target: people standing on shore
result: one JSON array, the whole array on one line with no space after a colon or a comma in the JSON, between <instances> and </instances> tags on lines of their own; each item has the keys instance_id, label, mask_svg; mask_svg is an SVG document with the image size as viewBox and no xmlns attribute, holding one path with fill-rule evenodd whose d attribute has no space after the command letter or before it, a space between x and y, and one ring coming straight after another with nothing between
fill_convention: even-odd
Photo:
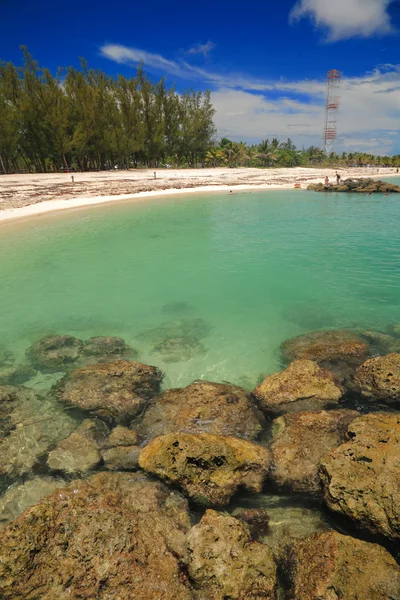
<instances>
[{"instance_id":1,"label":"people standing on shore","mask_svg":"<svg viewBox=\"0 0 400 600\"><path fill-rule=\"evenodd\" d=\"M329 185L329 178L327 175L325 178L325 184L326 186Z\"/></svg>"},{"instance_id":2,"label":"people standing on shore","mask_svg":"<svg viewBox=\"0 0 400 600\"><path fill-rule=\"evenodd\" d=\"M341 180L341 176L336 170L336 174L335 174L337 182L337 185L339 185Z\"/></svg>"}]
</instances>

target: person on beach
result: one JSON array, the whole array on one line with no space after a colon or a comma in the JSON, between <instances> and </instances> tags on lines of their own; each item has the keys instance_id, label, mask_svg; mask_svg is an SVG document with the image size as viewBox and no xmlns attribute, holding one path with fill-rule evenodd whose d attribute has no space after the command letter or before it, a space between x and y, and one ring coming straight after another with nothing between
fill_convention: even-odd
<instances>
[{"instance_id":1,"label":"person on beach","mask_svg":"<svg viewBox=\"0 0 400 600\"><path fill-rule=\"evenodd\" d=\"M326 186L329 185L329 179L327 175L325 178L325 184Z\"/></svg>"},{"instance_id":2,"label":"person on beach","mask_svg":"<svg viewBox=\"0 0 400 600\"><path fill-rule=\"evenodd\" d=\"M336 174L337 185L339 185L341 180L341 176L337 171Z\"/></svg>"}]
</instances>

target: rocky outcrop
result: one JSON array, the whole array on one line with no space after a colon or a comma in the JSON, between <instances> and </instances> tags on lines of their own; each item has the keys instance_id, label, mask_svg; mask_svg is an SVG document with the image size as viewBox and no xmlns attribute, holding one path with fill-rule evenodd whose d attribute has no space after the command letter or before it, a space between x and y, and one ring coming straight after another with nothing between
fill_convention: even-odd
<instances>
[{"instance_id":1,"label":"rocky outcrop","mask_svg":"<svg viewBox=\"0 0 400 600\"><path fill-rule=\"evenodd\" d=\"M338 446L344 441L348 426L355 418L359 417L359 412L351 410L334 410L330 411L304 412L282 416L273 422L272 430L273 434L271 448L273 460L273 468L271 472L271 478L278 486L297 492L302 492L316 495L322 492L318 469L320 460L329 452Z\"/></svg>"},{"instance_id":2,"label":"rocky outcrop","mask_svg":"<svg viewBox=\"0 0 400 600\"><path fill-rule=\"evenodd\" d=\"M371 178L361 178L355 179L349 178L344 180L339 184L331 184L325 185L324 183L310 184L307 188L307 190L321 192L331 192L354 193L400 193L400 186L379 180L375 180Z\"/></svg>"},{"instance_id":3,"label":"rocky outcrop","mask_svg":"<svg viewBox=\"0 0 400 600\"><path fill-rule=\"evenodd\" d=\"M377 402L400 403L400 354L396 353L392 353L386 356L380 356L369 359L357 369L354 378L354 383L357 390L366 398L371 401Z\"/></svg>"},{"instance_id":4,"label":"rocky outcrop","mask_svg":"<svg viewBox=\"0 0 400 600\"><path fill-rule=\"evenodd\" d=\"M188 534L189 566L189 576L196 586L198 600L212 599L217 600L235 599L240 600L256 600L265 599L275 600L277 587L276 566L272 552L268 546L250 540L248 527L233 517L218 513L213 510L207 510L200 523L192 528Z\"/></svg>"},{"instance_id":5,"label":"rocky outcrop","mask_svg":"<svg viewBox=\"0 0 400 600\"><path fill-rule=\"evenodd\" d=\"M346 376L350 373L366 359L370 350L367 341L355 333L343 330L330 330L326 331L318 331L305 334L296 337L285 341L281 347L284 359L288 362L301 359L314 361L321 366L329 369L342 377Z\"/></svg>"},{"instance_id":6,"label":"rocky outcrop","mask_svg":"<svg viewBox=\"0 0 400 600\"><path fill-rule=\"evenodd\" d=\"M70 415L64 412L53 398L40 396L29 388L7 386L0 388L0 418L3 436L0 442L0 475L6 475L10 477L18 477L31 471L33 466L42 460L49 448L54 447L59 441L68 436L76 429L78 422Z\"/></svg>"},{"instance_id":7,"label":"rocky outcrop","mask_svg":"<svg viewBox=\"0 0 400 600\"><path fill-rule=\"evenodd\" d=\"M7 523L15 518L28 508L32 506L57 489L64 487L66 484L62 479L45 476L38 476L30 479L21 484L15 484L9 487L4 495L0 496L0 529L6 526Z\"/></svg>"},{"instance_id":8,"label":"rocky outcrop","mask_svg":"<svg viewBox=\"0 0 400 600\"><path fill-rule=\"evenodd\" d=\"M343 389L336 381L334 375L325 369L320 368L316 363L310 360L296 360L288 366L285 370L266 377L261 384L253 390L253 394L258 401L261 408L268 413L278 415L285 413L307 410L316 410L337 404L343 394Z\"/></svg>"},{"instance_id":9,"label":"rocky outcrop","mask_svg":"<svg viewBox=\"0 0 400 600\"><path fill-rule=\"evenodd\" d=\"M109 362L86 366L76 370L63 378L53 388L55 395L69 406L74 406L97 416L112 423L127 424L143 409L149 399L159 391L162 374L159 368L125 360L118 360L113 362Z\"/></svg>"},{"instance_id":10,"label":"rocky outcrop","mask_svg":"<svg viewBox=\"0 0 400 600\"><path fill-rule=\"evenodd\" d=\"M235 492L241 487L253 492L260 492L270 466L270 453L267 448L247 441L232 437L203 434L174 433L158 437L152 440L140 453L139 462L141 468L160 477L170 483L178 485L196 502L209 506L227 504Z\"/></svg>"},{"instance_id":11,"label":"rocky outcrop","mask_svg":"<svg viewBox=\"0 0 400 600\"><path fill-rule=\"evenodd\" d=\"M0 535L0 597L4 600L66 600L72 598L106 600L113 598L120 600L192 600L193 595L188 584L184 566L186 559L186 537L190 524L186 501L177 493L168 489L162 484L148 480L143 474L102 473L85 480L75 481L68 487L49 496L8 525Z\"/></svg>"},{"instance_id":12,"label":"rocky outcrop","mask_svg":"<svg viewBox=\"0 0 400 600\"><path fill-rule=\"evenodd\" d=\"M83 350L83 355L90 357L94 357L99 360L108 360L112 359L114 360L125 357L133 358L137 358L139 352L128 346L122 338L109 336L98 336L90 338L84 343Z\"/></svg>"},{"instance_id":13,"label":"rocky outcrop","mask_svg":"<svg viewBox=\"0 0 400 600\"><path fill-rule=\"evenodd\" d=\"M374 413L360 417L352 422L348 429L348 441L337 448L321 461L320 474L324 488L324 499L330 509L345 515L361 527L367 529L376 534L380 534L392 539L400 539L400 414Z\"/></svg>"},{"instance_id":14,"label":"rocky outcrop","mask_svg":"<svg viewBox=\"0 0 400 600\"><path fill-rule=\"evenodd\" d=\"M34 368L43 372L51 372L64 371L80 359L83 347L83 342L75 337L66 335L48 335L31 345L26 352L28 358Z\"/></svg>"},{"instance_id":15,"label":"rocky outcrop","mask_svg":"<svg viewBox=\"0 0 400 600\"><path fill-rule=\"evenodd\" d=\"M346 536L330 531L295 543L289 551L287 559L287 567L286 571L289 575L291 587L288 600L400 600L400 569L393 557L383 547Z\"/></svg>"},{"instance_id":16,"label":"rocky outcrop","mask_svg":"<svg viewBox=\"0 0 400 600\"><path fill-rule=\"evenodd\" d=\"M145 413L139 428L141 435L146 439L172 432L209 433L223 435L232 435L251 439L255 439L262 429L264 424L264 419L247 392L240 388L233 385L213 383L206 381L197 381L184 388L172 389L166 391L152 401Z\"/></svg>"}]
</instances>

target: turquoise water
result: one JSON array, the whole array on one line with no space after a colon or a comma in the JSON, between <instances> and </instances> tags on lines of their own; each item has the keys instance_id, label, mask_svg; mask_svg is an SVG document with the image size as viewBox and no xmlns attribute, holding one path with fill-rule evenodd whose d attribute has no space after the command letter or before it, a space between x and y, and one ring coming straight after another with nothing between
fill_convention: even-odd
<instances>
[{"instance_id":1,"label":"turquoise water","mask_svg":"<svg viewBox=\"0 0 400 600\"><path fill-rule=\"evenodd\" d=\"M396 196L365 196L278 190L274 191L228 194L222 193L148 199L58 213L1 225L0 230L0 342L22 358L26 348L36 339L49 332L72 334L83 339L96 335L119 335L140 351L140 361L156 364L166 371L166 387L184 385L198 377L253 386L260 375L276 371L280 366L279 346L283 340L310 330L354 326L382 329L399 319L400 291L400 198ZM190 333L203 345L205 353L178 362L166 363L154 350L154 344L140 334L165 322L185 318ZM200 337L190 320L202 318L206 325ZM39 378L30 383L41 388L47 381Z\"/></svg>"}]
</instances>

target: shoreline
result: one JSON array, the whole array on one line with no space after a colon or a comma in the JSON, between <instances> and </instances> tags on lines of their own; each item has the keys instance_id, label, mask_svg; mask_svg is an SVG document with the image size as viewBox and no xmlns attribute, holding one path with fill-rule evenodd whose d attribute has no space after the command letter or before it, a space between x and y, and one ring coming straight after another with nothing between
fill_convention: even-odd
<instances>
[{"instance_id":1,"label":"shoreline","mask_svg":"<svg viewBox=\"0 0 400 600\"><path fill-rule=\"evenodd\" d=\"M0 178L0 224L12 220L67 210L130 200L135 201L151 198L186 194L237 191L285 190L294 189L295 183L300 183L301 187L295 191L304 191L309 184L318 183L328 175L333 179L335 171L330 169L295 168L272 169L264 170L248 168L234 169L190 169L182 171L158 171L160 178L151 180L152 184L147 183L153 171L145 170L139 172L52 174L22 175L5 175ZM391 169L380 169L379 173L370 169L349 168L339 170L343 179L349 177L377 178L382 177L399 177L400 175ZM92 187L94 192L108 186L108 191L116 191L127 186L127 182L132 186L140 187L138 191L123 193L90 194ZM75 184L66 181L66 177L73 177L77 179L77 183L91 195L73 195ZM36 201L39 194L43 194L45 199ZM229 183L223 180L230 177ZM143 186L152 188L143 190Z\"/></svg>"}]
</instances>

